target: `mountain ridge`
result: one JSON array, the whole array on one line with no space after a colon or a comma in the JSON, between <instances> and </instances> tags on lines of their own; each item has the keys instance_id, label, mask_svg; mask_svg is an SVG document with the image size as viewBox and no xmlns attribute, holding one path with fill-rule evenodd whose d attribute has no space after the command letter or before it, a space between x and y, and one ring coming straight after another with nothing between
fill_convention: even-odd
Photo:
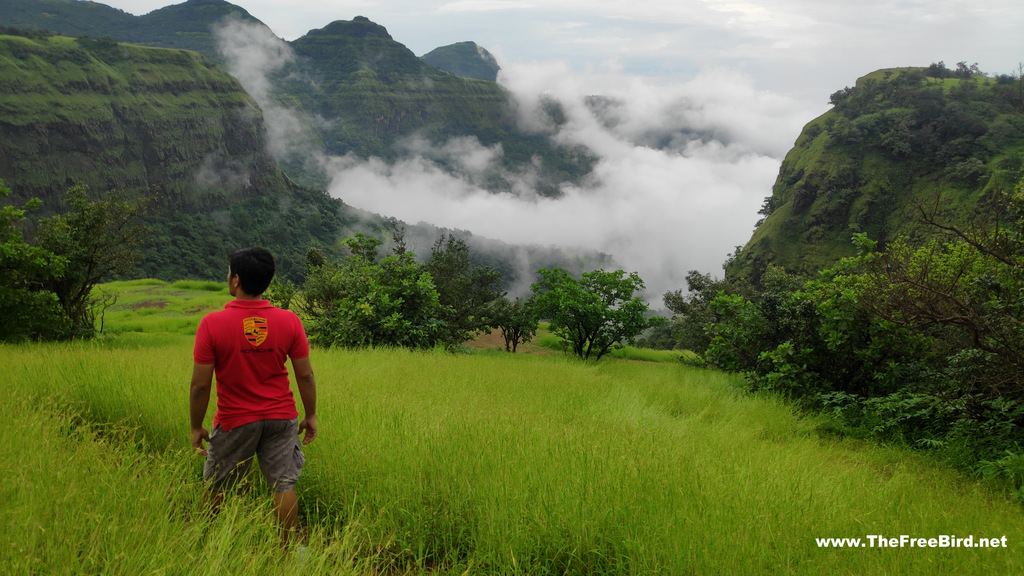
<instances>
[{"instance_id":1,"label":"mountain ridge","mask_svg":"<svg viewBox=\"0 0 1024 576\"><path fill-rule=\"evenodd\" d=\"M6 27L44 30L56 35L70 36L109 37L117 41L147 46L192 50L201 53L213 62L223 63L210 23L231 16L250 23L266 26L243 8L222 0L188 0L182 3L169 5L139 16L96 2L57 0L0 0L0 12Z\"/></svg>"},{"instance_id":2,"label":"mountain ridge","mask_svg":"<svg viewBox=\"0 0 1024 576\"><path fill-rule=\"evenodd\" d=\"M519 128L510 94L492 81L464 77L432 66L398 42L380 25L360 15L350 21L338 20L286 43L299 57L283 69L269 76L274 105L303 115L307 140L323 146L325 153L336 156L379 157L390 163L409 154L403 140L423 140L435 146L454 138L475 138L484 147L500 146L500 162L478 184L493 192L512 192L516 173L537 172L537 192L544 196L560 196L563 184L580 184L591 172L597 158L586 149L555 144L544 135ZM0 0L0 19L14 26L34 27L66 35L109 36L117 41L196 50L220 65L229 64L220 52L214 29L221 27L227 15L257 27L255 33L284 42L268 27L241 8L222 0L192 0L163 8L138 17L97 4L70 3L57 0ZM278 158L290 177L306 186L325 187L328 179L316 162L310 162L308 150L296 150L290 157ZM45 8L66 15L61 26L48 26L52 21L41 14ZM105 29L92 12L110 14L111 27ZM432 160L443 170L451 169L445 162Z\"/></svg>"}]
</instances>

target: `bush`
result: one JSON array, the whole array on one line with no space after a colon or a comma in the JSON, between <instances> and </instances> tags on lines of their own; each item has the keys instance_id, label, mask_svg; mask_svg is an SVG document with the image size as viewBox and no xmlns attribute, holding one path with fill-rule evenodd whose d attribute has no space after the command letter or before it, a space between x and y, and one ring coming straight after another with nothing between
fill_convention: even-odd
<instances>
[{"instance_id":1,"label":"bush","mask_svg":"<svg viewBox=\"0 0 1024 576\"><path fill-rule=\"evenodd\" d=\"M376 251L381 241L358 234L342 242L352 252L342 263L334 263L314 258L301 292L300 312L307 317L306 328L312 344L323 347L396 346L414 348L431 348L443 342L447 326L442 318L443 310L431 276L418 265L410 252L394 253L376 261Z\"/></svg>"}]
</instances>

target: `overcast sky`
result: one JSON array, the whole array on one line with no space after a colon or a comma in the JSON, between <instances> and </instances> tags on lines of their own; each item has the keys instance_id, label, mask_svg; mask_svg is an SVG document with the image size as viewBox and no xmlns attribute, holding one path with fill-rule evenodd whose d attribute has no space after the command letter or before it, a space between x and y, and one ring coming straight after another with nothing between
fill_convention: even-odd
<instances>
[{"instance_id":1,"label":"overcast sky","mask_svg":"<svg viewBox=\"0 0 1024 576\"><path fill-rule=\"evenodd\" d=\"M328 158L336 176L330 190L348 203L412 222L425 221L514 242L529 239L543 244L584 245L610 252L623 267L640 272L654 294L686 286L682 279L689 268L718 275L727 253L748 240L763 198L769 194L781 161L806 123L827 110L828 95L879 68L965 62L992 74L1014 73L1024 58L1024 8L1019 0L663 0L331 0L240 0L236 3L288 41L336 20L364 16L386 27L393 38L419 55L444 45L471 39L495 54L503 70L499 81L518 97L522 125L530 129L541 95L561 100L571 121L560 129L531 126L566 144L584 143L601 156L594 183L564 190L563 200L553 202L529 196L530 174L515 175L522 186L520 195L489 196L473 186L473 173L489 167L500 151L462 140L423 156L450 155L465 167L462 179L441 174L417 157L395 166ZM251 93L262 88L258 74L280 64L281 50L265 41L259 50L245 33L228 37L234 53L246 55L235 70ZM103 3L140 15L173 3L163 0L110 0ZM618 104L605 118L596 118L582 103L591 94L611 96Z\"/></svg>"},{"instance_id":2,"label":"overcast sky","mask_svg":"<svg viewBox=\"0 0 1024 576\"><path fill-rule=\"evenodd\" d=\"M281 37L289 41L333 21L365 16L387 28L394 38L419 55L439 46L472 39L508 61L566 60L574 70L614 67L628 74L672 78L689 77L706 67L723 66L753 75L761 88L800 94L809 93L818 101L867 72L883 67L924 66L937 61L978 63L985 72L1010 73L1024 57L1024 6L1017 0L570 0L288 0L241 0L234 2L271 27ZM103 3L140 15L176 2L164 0L110 0Z\"/></svg>"}]
</instances>

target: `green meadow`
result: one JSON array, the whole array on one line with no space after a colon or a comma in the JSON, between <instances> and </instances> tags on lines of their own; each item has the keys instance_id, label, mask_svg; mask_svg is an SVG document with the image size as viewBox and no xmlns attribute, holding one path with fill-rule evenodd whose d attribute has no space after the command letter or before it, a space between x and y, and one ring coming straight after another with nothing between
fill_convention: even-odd
<instances>
[{"instance_id":1,"label":"green meadow","mask_svg":"<svg viewBox=\"0 0 1024 576\"><path fill-rule=\"evenodd\" d=\"M821 419L799 415L783 401L742 393L733 375L683 365L676 354L633 352L586 365L535 342L517 354L478 347L460 354L383 349L312 351L318 386L320 436L305 449L308 461L299 484L301 548L280 549L266 486L252 477L215 518L203 513L202 458L189 451L187 417L192 335L202 313L222 307L229 297L219 284L140 281L104 285L119 298L104 314L104 335L94 342L0 346L6 400L0 404L0 491L0 571L6 574L781 574L983 574L1024 572L1024 511L1000 485L987 484L905 450L823 435ZM969 547L871 546L867 536L904 537L1006 538L1007 547ZM862 548L819 548L817 538L862 538Z\"/></svg>"}]
</instances>

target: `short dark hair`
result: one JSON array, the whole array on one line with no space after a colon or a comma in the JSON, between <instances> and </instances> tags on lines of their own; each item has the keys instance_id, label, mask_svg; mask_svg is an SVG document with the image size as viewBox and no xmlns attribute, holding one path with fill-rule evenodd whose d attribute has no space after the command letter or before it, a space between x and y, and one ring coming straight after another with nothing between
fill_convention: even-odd
<instances>
[{"instance_id":1,"label":"short dark hair","mask_svg":"<svg viewBox=\"0 0 1024 576\"><path fill-rule=\"evenodd\" d=\"M258 247L248 247L234 250L229 253L229 263L230 273L239 277L241 289L247 294L254 296L261 295L268 288L275 273L275 264L273 256L268 250Z\"/></svg>"}]
</instances>

